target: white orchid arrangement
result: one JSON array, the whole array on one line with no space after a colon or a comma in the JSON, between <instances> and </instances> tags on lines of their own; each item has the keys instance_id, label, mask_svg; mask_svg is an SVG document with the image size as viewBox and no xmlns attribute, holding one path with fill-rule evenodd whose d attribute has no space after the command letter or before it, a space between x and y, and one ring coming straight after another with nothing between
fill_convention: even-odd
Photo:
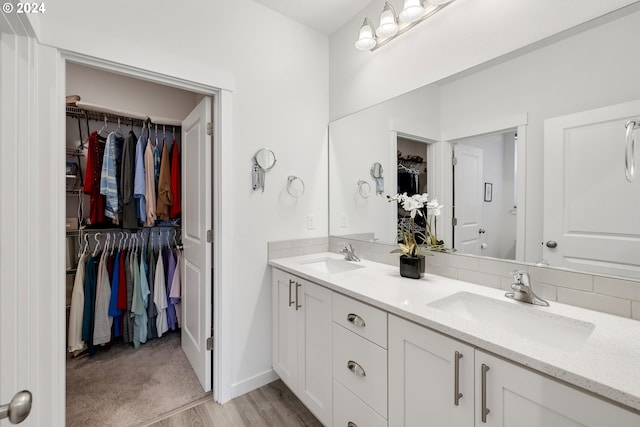
<instances>
[{"instance_id":1,"label":"white orchid arrangement","mask_svg":"<svg viewBox=\"0 0 640 427\"><path fill-rule=\"evenodd\" d=\"M391 196L387 196L389 201L394 201L402 205L403 209L410 213L410 220L408 230L401 230L402 242L399 244L400 248L391 252L400 252L409 256L430 255L430 251L437 251L446 250L443 241L437 239L436 233L437 219L444 207L438 203L437 198L430 201L427 193L419 194L408 196L407 193ZM425 217L426 214L426 226L428 236L421 232L416 230L415 223L415 217L420 216ZM418 243L419 240L424 243Z\"/></svg>"}]
</instances>

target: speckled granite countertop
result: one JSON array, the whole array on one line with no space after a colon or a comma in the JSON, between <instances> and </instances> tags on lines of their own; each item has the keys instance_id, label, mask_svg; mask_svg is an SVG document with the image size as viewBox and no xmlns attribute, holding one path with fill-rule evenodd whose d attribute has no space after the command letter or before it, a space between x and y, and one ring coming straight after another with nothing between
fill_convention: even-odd
<instances>
[{"instance_id":1,"label":"speckled granite countertop","mask_svg":"<svg viewBox=\"0 0 640 427\"><path fill-rule=\"evenodd\" d=\"M270 260L270 265L321 285L442 333L606 398L640 412L640 322L551 301L551 307L539 307L520 303L504 297L504 291L426 273L424 278L417 280L400 277L396 267L365 260L359 263L363 268L332 274L319 271L305 264L313 261L328 258L342 261L342 256L334 253L321 253ZM594 324L595 328L586 341L575 349L564 350L448 313L429 304L459 292L466 292L491 298L528 310L540 310L551 316L560 316Z\"/></svg>"}]
</instances>

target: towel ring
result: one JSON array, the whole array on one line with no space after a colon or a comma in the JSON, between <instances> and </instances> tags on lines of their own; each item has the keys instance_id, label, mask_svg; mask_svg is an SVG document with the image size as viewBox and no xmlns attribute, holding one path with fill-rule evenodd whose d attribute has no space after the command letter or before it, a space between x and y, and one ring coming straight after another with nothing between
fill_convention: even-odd
<instances>
[{"instance_id":1,"label":"towel ring","mask_svg":"<svg viewBox=\"0 0 640 427\"><path fill-rule=\"evenodd\" d=\"M297 198L303 195L305 190L305 185L302 179L296 176L292 175L288 177L287 184L287 190L288 194L295 198Z\"/></svg>"},{"instance_id":2,"label":"towel ring","mask_svg":"<svg viewBox=\"0 0 640 427\"><path fill-rule=\"evenodd\" d=\"M371 188L370 184L366 181L362 180L358 180L357 182L358 188L358 192L362 198L366 199L370 196L371 192Z\"/></svg>"},{"instance_id":3,"label":"towel ring","mask_svg":"<svg viewBox=\"0 0 640 427\"><path fill-rule=\"evenodd\" d=\"M636 121L629 120L625 125L626 131L625 163L625 177L628 182L632 182L634 178L635 172L635 145L634 130L640 126Z\"/></svg>"}]
</instances>

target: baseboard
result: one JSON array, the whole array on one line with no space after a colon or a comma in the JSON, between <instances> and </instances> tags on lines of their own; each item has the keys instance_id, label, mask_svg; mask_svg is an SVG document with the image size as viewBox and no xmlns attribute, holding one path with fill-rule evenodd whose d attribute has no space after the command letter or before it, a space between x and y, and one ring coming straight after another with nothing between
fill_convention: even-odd
<instances>
[{"instance_id":1,"label":"baseboard","mask_svg":"<svg viewBox=\"0 0 640 427\"><path fill-rule=\"evenodd\" d=\"M278 379L279 377L272 368L269 370L264 372L239 382L232 384L231 389L231 397L232 399L247 393L272 382Z\"/></svg>"}]
</instances>

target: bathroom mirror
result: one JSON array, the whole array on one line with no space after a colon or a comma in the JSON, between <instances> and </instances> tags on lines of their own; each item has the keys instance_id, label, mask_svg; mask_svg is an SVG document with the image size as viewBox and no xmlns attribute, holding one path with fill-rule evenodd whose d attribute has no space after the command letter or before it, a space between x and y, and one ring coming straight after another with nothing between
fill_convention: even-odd
<instances>
[{"instance_id":1,"label":"bathroom mirror","mask_svg":"<svg viewBox=\"0 0 640 427\"><path fill-rule=\"evenodd\" d=\"M252 167L252 189L255 190L261 189L264 193L265 183L265 172L271 169L275 165L276 161L275 155L270 149L262 148L253 156L254 164Z\"/></svg>"},{"instance_id":2,"label":"bathroom mirror","mask_svg":"<svg viewBox=\"0 0 640 427\"><path fill-rule=\"evenodd\" d=\"M556 236L548 234L549 224L544 223L550 212L562 217L564 199L554 202L545 198L545 181L557 171L555 165L548 168L545 162L545 123L560 117L608 107L640 99L640 87L637 83L637 71L640 67L640 55L630 55L640 39L640 5L636 4L514 53L331 122L329 128L329 232L332 236L355 237L385 243L395 243L397 223L397 208L383 197L398 192L398 140L404 138L420 142L424 148L421 162L413 164L425 179L416 185L444 205L442 216L438 218L438 236L451 246L456 242L452 218L459 216L462 206L455 206L454 191L454 152L472 137L491 140L477 143L487 159L497 161L498 152L502 158L500 176L486 177L478 186L478 204L501 210L505 218L493 221L490 227L479 224L476 230L488 250L504 245L503 254L491 254L492 258L514 259L529 263L548 262L552 265L578 270L611 274L580 262L556 264L550 252L559 253L565 248L546 244L558 242ZM621 140L595 142L584 150L564 150L568 164L573 167L588 165L591 176L583 175L590 188L584 193L586 210L603 212L598 221L590 221L601 226L602 232L615 228L615 233L634 243L640 254L640 234L637 221L618 220L619 213L627 208L630 199L611 197L597 185L598 178L620 173L624 182L624 157L625 129L623 120L620 131ZM386 189L382 195L372 195L363 204L344 183L360 180L363 168L371 169L376 161L385 170ZM618 150L618 142L621 146L619 167L598 166L598 157ZM640 278L639 266L627 266L614 275ZM491 197L485 201L485 183L491 183ZM508 235L509 242L500 243L488 239ZM606 208L597 203L602 197L607 200ZM579 154L595 154L595 162L590 158ZM520 245L517 257L514 248Z\"/></svg>"}]
</instances>

